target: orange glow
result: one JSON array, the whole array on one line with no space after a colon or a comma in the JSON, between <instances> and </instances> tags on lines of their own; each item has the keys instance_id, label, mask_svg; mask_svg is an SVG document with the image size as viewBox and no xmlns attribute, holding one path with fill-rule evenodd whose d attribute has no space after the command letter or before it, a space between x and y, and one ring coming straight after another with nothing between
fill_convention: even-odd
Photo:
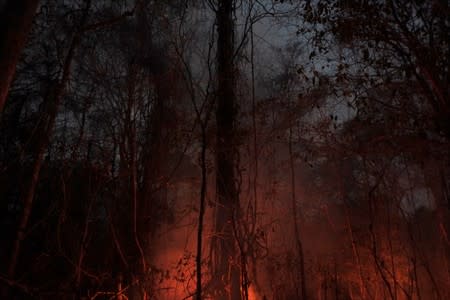
<instances>
[{"instance_id":1,"label":"orange glow","mask_svg":"<svg viewBox=\"0 0 450 300\"><path fill-rule=\"evenodd\" d=\"M262 298L254 288L253 286L250 286L248 290L248 292L249 300L261 300Z\"/></svg>"}]
</instances>

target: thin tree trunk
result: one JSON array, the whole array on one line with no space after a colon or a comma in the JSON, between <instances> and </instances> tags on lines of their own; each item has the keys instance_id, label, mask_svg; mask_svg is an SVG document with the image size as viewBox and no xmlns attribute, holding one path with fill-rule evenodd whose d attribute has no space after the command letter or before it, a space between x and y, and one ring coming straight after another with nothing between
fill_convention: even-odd
<instances>
[{"instance_id":1,"label":"thin tree trunk","mask_svg":"<svg viewBox=\"0 0 450 300\"><path fill-rule=\"evenodd\" d=\"M138 185L137 162L137 129L135 112L136 106L135 91L136 87L135 84L137 73L135 65L133 63L130 67L129 74L128 92L126 117L125 122L128 146L130 179L130 193L132 204L132 220L133 238L138 252L140 263L140 268L141 278L144 278L147 271L147 263L143 246L142 245L140 234L142 230L138 224L140 220L139 212ZM140 287L143 300L147 299L147 295L145 289L145 282L140 281Z\"/></svg>"},{"instance_id":2,"label":"thin tree trunk","mask_svg":"<svg viewBox=\"0 0 450 300\"><path fill-rule=\"evenodd\" d=\"M84 226L82 238L79 248L79 254L78 261L75 274L76 274L76 285L77 289L80 289L81 287L82 272L84 260L85 258L88 245L88 236L90 228L89 229L91 215L92 211L93 202L93 198L90 194L89 197L89 202L86 216L84 224ZM89 189L91 189L91 185L90 183Z\"/></svg>"},{"instance_id":3,"label":"thin tree trunk","mask_svg":"<svg viewBox=\"0 0 450 300\"><path fill-rule=\"evenodd\" d=\"M0 14L0 114L3 110L9 89L14 77L16 69L16 66L19 60L21 52L25 45L30 31L31 31L33 19L40 0L7 0Z\"/></svg>"},{"instance_id":4,"label":"thin tree trunk","mask_svg":"<svg viewBox=\"0 0 450 300\"><path fill-rule=\"evenodd\" d=\"M234 138L235 132L236 103L235 88L234 64L233 60L234 52L233 35L235 30L232 17L233 9L233 0L221 0L218 4L218 8L216 12L218 39L217 51L218 93L216 117L217 127L216 155L217 173L216 182L218 199L215 224L216 235L213 246L215 251L213 277L216 284L217 300L241 300L240 284L237 252L232 228L235 216L238 209L239 198L235 183L235 156L237 151Z\"/></svg>"},{"instance_id":5,"label":"thin tree trunk","mask_svg":"<svg viewBox=\"0 0 450 300\"><path fill-rule=\"evenodd\" d=\"M253 190L253 199L252 226L250 232L255 233L257 223L258 203L258 195L257 190L258 186L259 158L258 145L257 136L258 138L257 129L257 125L256 118L257 120L256 93L255 79L254 46L254 41L253 20L251 20L250 31L250 49L251 79L251 84L252 88L251 92L252 104L252 120L253 142L253 154L254 158L253 165L253 182L252 186ZM249 252L251 260L251 280L254 288L260 293L260 288L258 280L258 269L256 255L254 245L250 243L249 248Z\"/></svg>"},{"instance_id":6,"label":"thin tree trunk","mask_svg":"<svg viewBox=\"0 0 450 300\"><path fill-rule=\"evenodd\" d=\"M345 213L347 230L348 230L352 247L353 256L356 263L358 267L359 284L360 294L361 299L367 299L366 292L369 293L369 291L367 287L364 282L364 278L363 273L361 261L357 246L355 240L351 223L350 224L350 219L348 205L349 204L345 203ZM370 300L371 299L373 298L369 296Z\"/></svg>"},{"instance_id":7,"label":"thin tree trunk","mask_svg":"<svg viewBox=\"0 0 450 300\"><path fill-rule=\"evenodd\" d=\"M196 267L196 274L197 278L196 287L196 296L197 300L202 300L202 246L203 228L205 208L206 190L207 173L206 172L206 150L207 146L206 135L206 124L201 124L202 137L201 158L201 171L202 175L201 182L200 205L199 212L199 219L197 237L197 244Z\"/></svg>"},{"instance_id":8,"label":"thin tree trunk","mask_svg":"<svg viewBox=\"0 0 450 300\"><path fill-rule=\"evenodd\" d=\"M134 240L140 255L140 265L143 279L147 272L147 264L145 255L139 235L138 224L138 200L137 191L138 187L137 180L137 165L136 158L137 154L136 143L136 126L134 121L131 125L132 126L130 136L131 134L130 140L131 172L131 194L133 210L133 230ZM145 282L141 283L141 288L142 292L143 300L147 300L147 294L145 288Z\"/></svg>"},{"instance_id":9,"label":"thin tree trunk","mask_svg":"<svg viewBox=\"0 0 450 300\"><path fill-rule=\"evenodd\" d=\"M292 129L290 126L289 131L289 139L288 143L290 163L291 175L291 194L293 219L295 240L297 248L299 260L300 260L300 276L301 298L303 300L307 300L306 285L306 281L304 263L304 256L302 239L301 239L298 221L296 199L295 182L295 178L294 157L292 147Z\"/></svg>"}]
</instances>

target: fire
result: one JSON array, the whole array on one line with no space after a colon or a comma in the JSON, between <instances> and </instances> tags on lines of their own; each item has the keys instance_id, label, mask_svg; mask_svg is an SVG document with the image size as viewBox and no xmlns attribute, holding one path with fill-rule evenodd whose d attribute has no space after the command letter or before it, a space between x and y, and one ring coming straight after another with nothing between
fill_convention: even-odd
<instances>
[{"instance_id":1,"label":"fire","mask_svg":"<svg viewBox=\"0 0 450 300\"><path fill-rule=\"evenodd\" d=\"M252 285L251 285L248 290L248 296L249 300L261 300L263 299L261 295L259 295L259 294Z\"/></svg>"}]
</instances>

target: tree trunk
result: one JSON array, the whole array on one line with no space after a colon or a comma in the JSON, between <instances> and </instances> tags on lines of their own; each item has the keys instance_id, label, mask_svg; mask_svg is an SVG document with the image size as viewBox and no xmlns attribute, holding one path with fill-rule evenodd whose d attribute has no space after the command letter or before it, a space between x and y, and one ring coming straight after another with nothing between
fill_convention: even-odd
<instances>
[{"instance_id":1,"label":"tree trunk","mask_svg":"<svg viewBox=\"0 0 450 300\"><path fill-rule=\"evenodd\" d=\"M201 149L201 185L200 200L198 221L197 242L196 267L196 300L202 300L202 250L203 244L202 242L204 226L204 220L206 196L207 181L206 148L207 150L206 125L205 123L201 124L201 134L202 138ZM199 116L199 121L201 121Z\"/></svg>"},{"instance_id":2,"label":"tree trunk","mask_svg":"<svg viewBox=\"0 0 450 300\"><path fill-rule=\"evenodd\" d=\"M14 77L16 68L21 52L25 45L27 38L32 26L32 22L39 2L39 0L7 0L0 14L0 111L2 113L9 89Z\"/></svg>"},{"instance_id":3,"label":"tree trunk","mask_svg":"<svg viewBox=\"0 0 450 300\"><path fill-rule=\"evenodd\" d=\"M294 233L294 237L297 249L297 253L299 260L299 265L300 285L301 291L299 294L297 290L297 297L301 296L301 300L307 300L306 282L305 267L305 263L303 247L302 239L300 235L299 222L297 213L295 181L296 181L295 176L294 155L292 147L292 125L289 129L289 138L288 145L290 165L291 177L291 201L293 217Z\"/></svg>"},{"instance_id":4,"label":"tree trunk","mask_svg":"<svg viewBox=\"0 0 450 300\"><path fill-rule=\"evenodd\" d=\"M217 53L217 72L218 84L216 120L217 124L216 156L217 172L216 176L217 202L215 225L216 236L213 242L214 258L213 278L217 295L216 299L225 300L241 300L238 259L233 232L234 217L238 209L239 197L235 183L235 175L234 171L237 151L234 138L235 132L236 100L234 82L234 53L233 36L234 26L232 18L233 0L221 0L218 5L218 9L216 13L218 38Z\"/></svg>"}]
</instances>

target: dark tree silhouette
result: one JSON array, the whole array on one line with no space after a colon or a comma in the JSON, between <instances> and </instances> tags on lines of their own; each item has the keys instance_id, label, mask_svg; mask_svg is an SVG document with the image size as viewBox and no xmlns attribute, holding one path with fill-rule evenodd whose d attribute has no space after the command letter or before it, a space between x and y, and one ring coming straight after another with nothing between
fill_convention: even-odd
<instances>
[{"instance_id":1,"label":"dark tree silhouette","mask_svg":"<svg viewBox=\"0 0 450 300\"><path fill-rule=\"evenodd\" d=\"M32 26L34 16L40 1L38 0L7 0L1 9L0 14L0 99L0 112L2 112L5 104L10 86L14 78L16 67L23 49L25 45Z\"/></svg>"}]
</instances>

